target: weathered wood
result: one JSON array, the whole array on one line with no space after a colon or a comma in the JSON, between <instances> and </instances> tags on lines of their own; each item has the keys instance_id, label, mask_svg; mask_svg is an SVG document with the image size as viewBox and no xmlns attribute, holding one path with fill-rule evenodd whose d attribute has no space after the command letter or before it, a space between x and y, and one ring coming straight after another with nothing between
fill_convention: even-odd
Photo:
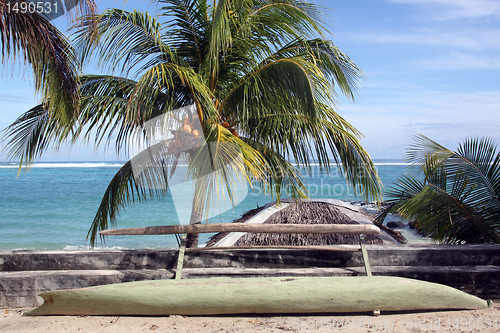
<instances>
[{"instance_id":1,"label":"weathered wood","mask_svg":"<svg viewBox=\"0 0 500 333\"><path fill-rule=\"evenodd\" d=\"M108 236L115 235L151 235L174 234L193 234L204 233L227 232L275 233L280 234L376 234L380 233L380 229L374 225L362 224L351 225L341 224L285 224L241 223L220 223L216 224L202 224L184 225L158 226L120 229L111 229L100 231L99 234Z\"/></svg>"},{"instance_id":2,"label":"weathered wood","mask_svg":"<svg viewBox=\"0 0 500 333\"><path fill-rule=\"evenodd\" d=\"M361 250L364 263L365 269L367 276L372 276L371 268L369 263L368 254L366 249L365 240L365 235L360 235L359 240Z\"/></svg>"},{"instance_id":3,"label":"weathered wood","mask_svg":"<svg viewBox=\"0 0 500 333\"><path fill-rule=\"evenodd\" d=\"M405 278L380 276L366 277L283 277L261 278L223 278L144 281L114 284L73 290L56 291L39 294L45 301L42 306L25 313L25 315L114 315L151 315L155 316L174 315L216 315L250 313L304 313L390 311L457 309L484 309L492 305L481 299L450 287L433 283Z\"/></svg>"},{"instance_id":4,"label":"weathered wood","mask_svg":"<svg viewBox=\"0 0 500 333\"><path fill-rule=\"evenodd\" d=\"M178 256L177 267L175 275L175 279L181 279L182 277L182 271L184 260L184 256L186 249L187 237L184 235L182 235L179 249L178 254Z\"/></svg>"},{"instance_id":5,"label":"weathered wood","mask_svg":"<svg viewBox=\"0 0 500 333\"><path fill-rule=\"evenodd\" d=\"M315 245L307 246L296 246L282 245L284 246L276 245L263 245L259 246L241 246L219 247L209 247L191 248L187 248L185 252L209 251L212 250L228 250L251 249L287 249L310 250L321 250L336 251L343 252L341 251L350 252L360 252L360 247L354 247L350 248L335 246L313 246Z\"/></svg>"}]
</instances>

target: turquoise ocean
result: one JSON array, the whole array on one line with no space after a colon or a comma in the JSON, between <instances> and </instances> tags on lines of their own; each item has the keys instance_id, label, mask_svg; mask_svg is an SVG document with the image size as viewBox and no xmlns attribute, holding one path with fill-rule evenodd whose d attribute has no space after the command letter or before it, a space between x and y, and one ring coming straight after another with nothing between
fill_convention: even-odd
<instances>
[{"instance_id":1,"label":"turquoise ocean","mask_svg":"<svg viewBox=\"0 0 500 333\"><path fill-rule=\"evenodd\" d=\"M21 172L19 177L17 165L11 164L0 164L0 250L27 249L73 250L90 248L86 236L106 188L113 177L123 164L119 162L109 162L67 163L36 163L30 170ZM116 227L121 228L179 224L179 219L176 212L172 195L168 192L165 196L141 202L121 210ZM351 202L362 200L346 182L337 168L333 166L330 172L323 172L316 166L312 166L310 174L303 172L311 198L334 198ZM162 235L160 236L116 236L108 237L105 243L99 243L98 248L170 248L178 246L174 235ZM240 217L244 212L272 201L272 199L259 190L249 188L247 196L231 210L212 217L208 222L217 223L230 222ZM396 160L374 160L382 181L386 188L407 170L406 164ZM202 244L210 235L199 237ZM191 201L186 193L184 200Z\"/></svg>"}]
</instances>

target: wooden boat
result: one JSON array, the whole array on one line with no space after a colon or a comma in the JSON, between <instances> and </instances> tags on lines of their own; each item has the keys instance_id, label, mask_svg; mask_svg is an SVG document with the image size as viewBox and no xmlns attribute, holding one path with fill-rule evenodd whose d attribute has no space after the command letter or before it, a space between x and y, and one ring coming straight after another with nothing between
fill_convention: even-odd
<instances>
[{"instance_id":1,"label":"wooden boat","mask_svg":"<svg viewBox=\"0 0 500 333\"><path fill-rule=\"evenodd\" d=\"M367 276L345 277L295 277L239 278L181 279L186 237L182 237L176 273L176 279L132 282L78 289L48 292L39 295L45 300L43 305L24 314L29 316L42 315L149 315L153 316L174 315L222 315L227 314L324 313L399 311L457 309L482 309L491 307L492 303L450 287L434 283L398 277L372 276L362 235L379 233L380 229L373 225L261 225L236 223L198 225L168 226L107 230L99 233L109 235L130 235L216 232L223 231L281 233L329 233L360 234L360 247L365 265Z\"/></svg>"},{"instance_id":2,"label":"wooden boat","mask_svg":"<svg viewBox=\"0 0 500 333\"><path fill-rule=\"evenodd\" d=\"M381 276L357 276L355 277L281 277L259 278L222 278L179 280L160 280L123 283L79 289L47 292L40 295L45 301L43 305L25 314L30 316L41 315L147 315L155 316L174 315L197 315L297 313L329 313L383 311L434 310L449 309L482 309L491 307L492 303L450 287L434 283L404 278Z\"/></svg>"}]
</instances>

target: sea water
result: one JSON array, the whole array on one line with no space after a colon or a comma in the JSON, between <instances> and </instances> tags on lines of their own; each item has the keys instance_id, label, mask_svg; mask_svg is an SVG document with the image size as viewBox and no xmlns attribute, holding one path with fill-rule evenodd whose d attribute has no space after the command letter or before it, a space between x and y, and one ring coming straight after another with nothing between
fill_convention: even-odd
<instances>
[{"instance_id":1,"label":"sea water","mask_svg":"<svg viewBox=\"0 0 500 333\"><path fill-rule=\"evenodd\" d=\"M73 163L38 163L29 170L24 170L18 175L17 164L0 164L0 250L23 249L89 249L87 234L109 182L121 167L122 163ZM179 218L170 192L163 196L149 199L121 209L117 221L116 227L121 228L179 224ZM313 165L309 172L302 170L310 198L332 198L350 201L358 201L363 200L347 182L338 168L333 167L327 172ZM113 248L170 248L178 246L174 235L154 235L152 236L112 236L107 238L105 243L98 243L98 247ZM208 223L217 223L230 222L240 217L245 212L274 200L258 188L249 188L248 194L233 208L220 214L213 213ZM386 187L407 171L407 165L398 161L386 161L375 161L382 182ZM205 242L211 235L200 235L200 243ZM187 202L191 201L188 195L181 196Z\"/></svg>"}]
</instances>

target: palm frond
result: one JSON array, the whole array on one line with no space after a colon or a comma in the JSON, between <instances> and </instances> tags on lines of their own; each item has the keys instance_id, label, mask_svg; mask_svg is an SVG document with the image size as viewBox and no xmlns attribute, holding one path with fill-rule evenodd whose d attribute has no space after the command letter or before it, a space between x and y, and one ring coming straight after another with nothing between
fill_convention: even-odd
<instances>
[{"instance_id":1,"label":"palm frond","mask_svg":"<svg viewBox=\"0 0 500 333\"><path fill-rule=\"evenodd\" d=\"M45 108L51 113L51 117L58 120L70 130L71 126L78 109L78 91L77 72L79 68L72 50L65 36L40 14L34 13L22 13L22 11L8 11L4 0L0 4L0 42L3 64L11 58L15 62L19 57L25 63L29 63L33 70L36 91L41 93L42 100Z\"/></svg>"},{"instance_id":2,"label":"palm frond","mask_svg":"<svg viewBox=\"0 0 500 333\"><path fill-rule=\"evenodd\" d=\"M4 131L2 135L2 141L6 141L7 153L7 159L19 162L19 172L23 164L28 167L49 148L55 137L58 137L55 144L60 144L68 137L67 132L61 133L61 129L59 121L51 116L50 112L45 108L43 104L39 104L22 115L17 119L8 127Z\"/></svg>"},{"instance_id":3,"label":"palm frond","mask_svg":"<svg viewBox=\"0 0 500 333\"><path fill-rule=\"evenodd\" d=\"M121 74L127 76L136 66L140 65L138 71L147 59L158 61L154 56L158 56L166 62L171 54L169 46L163 43L161 33L161 25L155 18L146 13L132 12L116 9L111 9L98 16L85 16L74 26L75 32L75 43L82 62L97 52L98 62L99 67L108 68L112 73L121 66ZM96 30L88 29L96 23Z\"/></svg>"},{"instance_id":4,"label":"palm frond","mask_svg":"<svg viewBox=\"0 0 500 333\"><path fill-rule=\"evenodd\" d=\"M209 28L208 11L208 7L206 1L174 0L169 0L165 1L159 0L163 5L161 12L164 17L169 20L164 25L164 32L163 39L176 51L176 55L180 58L189 61L189 66L193 68L200 68L205 58L207 51L207 46L206 35Z\"/></svg>"},{"instance_id":5,"label":"palm frond","mask_svg":"<svg viewBox=\"0 0 500 333\"><path fill-rule=\"evenodd\" d=\"M405 179L394 189L389 194L391 206L382 212L378 221L382 221L389 212L396 212L407 218L416 220L418 225L426 230L433 239L448 243L477 243L488 242L499 243L500 217L498 174L500 158L492 139L487 137L479 139L467 139L455 153L422 135L417 135L408 152L408 159L414 163L410 170L418 176L423 178L423 182Z\"/></svg>"},{"instance_id":6,"label":"palm frond","mask_svg":"<svg viewBox=\"0 0 500 333\"><path fill-rule=\"evenodd\" d=\"M288 196L297 200L301 200L307 198L307 189L305 185L305 179L298 169L284 157L279 153L258 141L247 138L241 138L260 154L264 160L265 169L265 177L252 177L252 181L255 185L259 186L262 192L269 195L273 199L280 203L283 196Z\"/></svg>"},{"instance_id":7,"label":"palm frond","mask_svg":"<svg viewBox=\"0 0 500 333\"><path fill-rule=\"evenodd\" d=\"M117 216L120 210L132 204L137 201L142 201L152 197L164 195L167 191L168 187L168 180L167 167L169 155L165 152L158 154L158 150L162 150L166 147L164 141L142 152L127 162L114 176L107 188L87 236L92 247L96 244L98 232L109 228L109 224L115 225ZM155 152L151 155L151 149ZM100 240L104 240L102 235Z\"/></svg>"}]
</instances>

